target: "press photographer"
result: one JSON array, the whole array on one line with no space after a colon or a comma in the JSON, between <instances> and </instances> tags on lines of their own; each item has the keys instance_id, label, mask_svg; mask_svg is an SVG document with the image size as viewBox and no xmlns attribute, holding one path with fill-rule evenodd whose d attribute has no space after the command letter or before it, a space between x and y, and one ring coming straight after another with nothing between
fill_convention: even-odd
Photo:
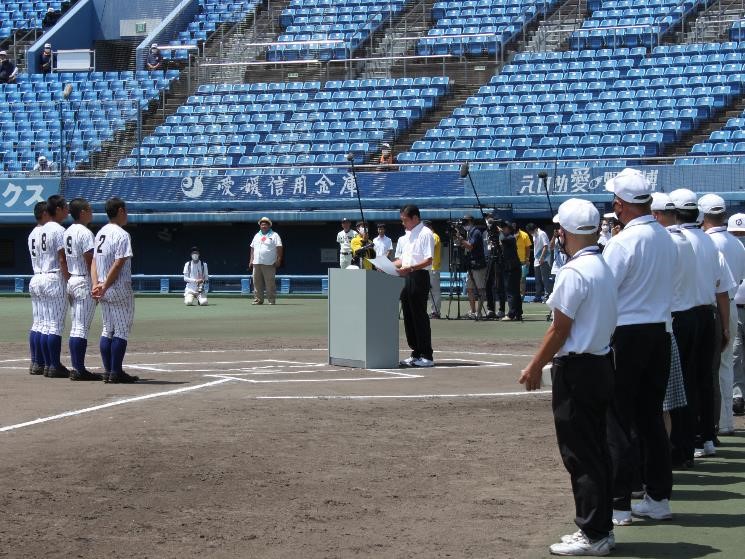
<instances>
[{"instance_id":1,"label":"press photographer","mask_svg":"<svg viewBox=\"0 0 745 559\"><path fill-rule=\"evenodd\" d=\"M499 228L503 221L497 218L497 209L487 213L486 221L487 227L485 232L487 245L486 303L487 309L486 317L490 319L499 319L505 317L505 304L506 300L502 249L500 239L501 233ZM499 311L496 313L496 299L499 303Z\"/></svg>"},{"instance_id":2,"label":"press photographer","mask_svg":"<svg viewBox=\"0 0 745 559\"><path fill-rule=\"evenodd\" d=\"M192 247L191 252L191 259L185 263L183 273L184 280L186 284L184 296L184 303L188 306L193 306L195 305L204 306L208 304L206 292L207 283L209 279L207 263L200 260L200 255L198 247Z\"/></svg>"},{"instance_id":3,"label":"press photographer","mask_svg":"<svg viewBox=\"0 0 745 559\"><path fill-rule=\"evenodd\" d=\"M486 255L483 234L481 230L475 226L473 215L467 214L462 219L464 234L459 237L459 244L466 251L465 258L466 267L468 272L466 287L467 294L471 311L466 317L473 319L478 319L485 315L484 304L487 269L486 268Z\"/></svg>"}]
</instances>

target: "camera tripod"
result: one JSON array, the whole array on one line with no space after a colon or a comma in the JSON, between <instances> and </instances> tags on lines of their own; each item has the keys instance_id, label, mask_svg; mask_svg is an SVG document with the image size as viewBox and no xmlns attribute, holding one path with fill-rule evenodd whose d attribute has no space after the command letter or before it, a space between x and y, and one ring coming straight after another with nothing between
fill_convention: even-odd
<instances>
[{"instance_id":1,"label":"camera tripod","mask_svg":"<svg viewBox=\"0 0 745 559\"><path fill-rule=\"evenodd\" d=\"M448 230L449 266L450 286L448 300L448 309L444 318L448 320L458 320L471 317L461 315L461 300L460 295L464 292L469 278L474 288L478 303L476 320L485 320L487 313L485 307L486 285L483 290L479 288L475 280L471 267L467 265L465 252L459 242L463 237L457 228L459 226L450 222ZM457 316L450 316L454 298L455 298ZM462 268L467 268L466 281L461 276ZM489 265L487 260L487 270Z\"/></svg>"}]
</instances>

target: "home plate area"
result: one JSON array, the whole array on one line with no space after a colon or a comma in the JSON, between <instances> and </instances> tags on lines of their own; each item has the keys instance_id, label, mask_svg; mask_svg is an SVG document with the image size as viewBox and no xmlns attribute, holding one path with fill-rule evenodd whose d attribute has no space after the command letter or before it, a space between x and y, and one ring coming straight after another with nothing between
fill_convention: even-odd
<instances>
[{"instance_id":1,"label":"home plate area","mask_svg":"<svg viewBox=\"0 0 745 559\"><path fill-rule=\"evenodd\" d=\"M177 354L141 355L132 358L126 369L141 377L172 377L184 376L231 380L231 390L239 384L255 385L257 397L266 397L276 392L279 397L305 397L310 389L315 396L317 389L301 388L321 384L328 386L330 396L342 394L369 394L373 385L380 389L391 381L399 381L385 388L382 395L392 397L399 395L407 397L424 396L468 396L477 393L492 393L495 389L519 392L523 389L516 382L518 371L529 360L527 355L458 351L440 351L435 354L436 364L434 368L363 369L334 366L326 363L326 350L281 350L207 351L181 352ZM275 358L279 352L284 354L282 359ZM272 388L282 388L278 392Z\"/></svg>"}]
</instances>

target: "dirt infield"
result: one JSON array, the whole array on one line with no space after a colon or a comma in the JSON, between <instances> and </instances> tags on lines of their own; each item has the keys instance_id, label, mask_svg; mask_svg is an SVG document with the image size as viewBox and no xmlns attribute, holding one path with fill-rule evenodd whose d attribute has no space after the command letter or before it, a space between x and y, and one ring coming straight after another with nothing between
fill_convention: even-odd
<instances>
[{"instance_id":1,"label":"dirt infield","mask_svg":"<svg viewBox=\"0 0 745 559\"><path fill-rule=\"evenodd\" d=\"M428 370L369 371L325 366L325 351L246 351L188 352L130 355L129 372L147 379L143 384L124 386L31 377L2 371L6 405L0 412L5 451L0 459L0 472L9 490L0 502L0 554L16 557L352 557L518 557L544 548L545 533L531 530L526 540L525 525L544 525L567 515L567 492L554 490L567 482L557 463L547 395L515 395L515 364L526 360L521 355L490 356L457 351L437 354L439 368ZM70 415L29 425L23 423L66 413Z\"/></svg>"},{"instance_id":2,"label":"dirt infield","mask_svg":"<svg viewBox=\"0 0 745 559\"><path fill-rule=\"evenodd\" d=\"M216 334L204 339L184 337L195 314L167 301L152 300L138 306L138 326L126 362L127 371L144 379L137 385L108 385L28 376L23 342L2 343L0 359L0 479L0 557L253 558L439 557L472 558L547 557L547 546L574 529L570 483L557 454L548 393L526 394L515 381L545 323L514 324L434 323L437 368L432 369L362 370L328 366L322 334L323 303L254 310L246 308L201 309L200 326ZM675 521L663 524L640 523L618 534L617 557L735 557L743 539L745 475L741 437L730 437L720 456L676 476ZM229 334L250 311L256 313L248 334ZM7 319L18 324L15 339L22 340L25 316ZM97 365L96 347L89 348L89 365ZM275 313L270 327L255 318ZM298 315L312 326L297 325ZM234 311L235 324L224 324ZM14 337L5 328L0 336Z\"/></svg>"}]
</instances>

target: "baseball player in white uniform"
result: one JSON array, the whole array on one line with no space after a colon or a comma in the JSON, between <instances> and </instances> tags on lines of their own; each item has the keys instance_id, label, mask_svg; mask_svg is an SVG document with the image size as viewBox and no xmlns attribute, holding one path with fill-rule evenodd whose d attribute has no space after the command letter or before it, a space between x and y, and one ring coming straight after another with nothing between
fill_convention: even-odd
<instances>
[{"instance_id":1,"label":"baseball player in white uniform","mask_svg":"<svg viewBox=\"0 0 745 559\"><path fill-rule=\"evenodd\" d=\"M69 378L74 381L88 380L93 381L102 380L102 375L89 372L85 367L85 357L88 341L88 334L95 310L96 303L91 294L90 268L92 264L94 245L94 234L87 228L94 216L91 207L85 199L77 198L71 200L69 206L74 222L64 233L65 252L70 276L67 285L67 293L71 306L72 321L69 342L72 367Z\"/></svg>"},{"instance_id":2,"label":"baseball player in white uniform","mask_svg":"<svg viewBox=\"0 0 745 559\"><path fill-rule=\"evenodd\" d=\"M46 347L43 347L43 329L44 321L41 308L39 286L41 277L40 249L42 228L49 220L49 215L47 211L47 203L43 201L37 203L34 208L34 216L37 224L28 237L28 248L34 275L29 282L29 292L31 297L33 322L29 334L29 340L31 360L31 365L29 371L31 375L42 375L46 364L45 354L47 353Z\"/></svg>"},{"instance_id":3,"label":"baseball player in white uniform","mask_svg":"<svg viewBox=\"0 0 745 559\"><path fill-rule=\"evenodd\" d=\"M39 246L41 250L40 255L41 277L39 281L40 300L45 321L43 332L48 353L44 376L51 378L69 378L69 370L61 364L60 360L63 328L67 310L67 299L64 286L69 277L64 250L64 228L61 224L69 214L67 202L61 195L52 195L47 201L47 207L50 219L41 229Z\"/></svg>"},{"instance_id":4,"label":"baseball player in white uniform","mask_svg":"<svg viewBox=\"0 0 745 559\"><path fill-rule=\"evenodd\" d=\"M188 306L193 306L195 305L204 306L208 304L207 293L207 283L209 279L207 263L200 260L200 253L198 247L192 247L191 252L191 259L185 263L183 273L184 280L186 284L184 296L184 303Z\"/></svg>"},{"instance_id":5,"label":"baseball player in white uniform","mask_svg":"<svg viewBox=\"0 0 745 559\"><path fill-rule=\"evenodd\" d=\"M110 222L98 232L95 238L94 256L91 271L94 284L92 291L93 298L99 301L102 307L103 329L100 341L100 348L104 370L103 380L108 383L136 383L140 378L126 374L122 367L134 314L134 297L131 281L131 259L133 255L130 235L122 228L127 222L127 212L125 203L121 198L113 197L106 202L105 210Z\"/></svg>"},{"instance_id":6,"label":"baseball player in white uniform","mask_svg":"<svg viewBox=\"0 0 745 559\"><path fill-rule=\"evenodd\" d=\"M351 229L351 222L348 218L344 218L341 223L342 225L342 230L337 233L336 241L340 246L340 252L339 261L341 269L345 269L352 264L351 240L357 236L357 232Z\"/></svg>"}]
</instances>

